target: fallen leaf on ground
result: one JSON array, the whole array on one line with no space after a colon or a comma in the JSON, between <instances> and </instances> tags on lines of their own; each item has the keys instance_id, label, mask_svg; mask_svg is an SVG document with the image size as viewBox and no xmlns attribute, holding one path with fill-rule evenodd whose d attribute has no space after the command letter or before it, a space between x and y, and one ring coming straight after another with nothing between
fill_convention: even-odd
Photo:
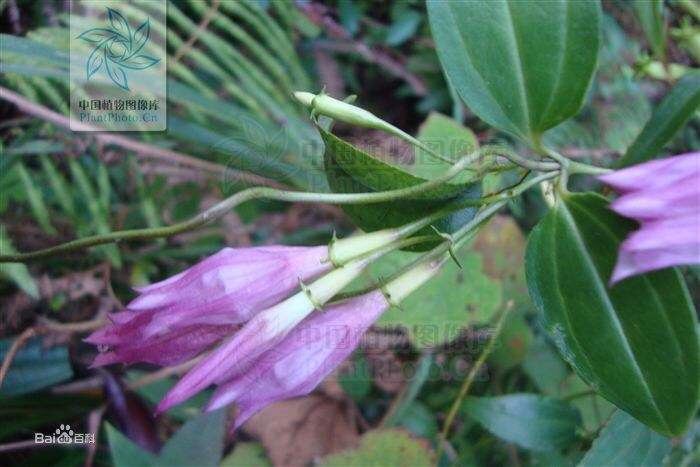
<instances>
[{"instance_id":1,"label":"fallen leaf on ground","mask_svg":"<svg viewBox=\"0 0 700 467\"><path fill-rule=\"evenodd\" d=\"M346 403L322 394L314 394L304 397L275 403L267 407L249 420L243 427L245 432L261 441L270 459L275 466L304 466L318 458L357 445L358 433L350 406Z\"/></svg>"}]
</instances>

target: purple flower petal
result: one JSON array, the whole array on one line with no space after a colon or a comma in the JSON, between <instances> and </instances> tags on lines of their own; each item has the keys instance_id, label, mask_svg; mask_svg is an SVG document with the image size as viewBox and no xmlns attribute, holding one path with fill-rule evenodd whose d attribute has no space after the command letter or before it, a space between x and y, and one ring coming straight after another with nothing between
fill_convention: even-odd
<instances>
[{"instance_id":1,"label":"purple flower petal","mask_svg":"<svg viewBox=\"0 0 700 467\"><path fill-rule=\"evenodd\" d=\"M699 262L698 257L700 250L697 243L695 244L683 245L670 249L667 248L652 250L631 251L621 250L611 279L611 284L616 283L626 278L647 272L672 266L694 264Z\"/></svg>"},{"instance_id":2,"label":"purple flower petal","mask_svg":"<svg viewBox=\"0 0 700 467\"><path fill-rule=\"evenodd\" d=\"M183 401L212 384L217 384L237 373L246 371L253 363L256 358L282 340L295 324L313 309L313 305L300 303L290 303L294 298L305 299L304 294L298 294L279 305L268 309L258 314L245 324L241 330L224 342L207 357L190 370L166 395L155 411L159 413ZM285 309L281 311L281 304ZM288 316L281 316L284 312Z\"/></svg>"},{"instance_id":3,"label":"purple flower petal","mask_svg":"<svg viewBox=\"0 0 700 467\"><path fill-rule=\"evenodd\" d=\"M113 324L95 332L84 340L91 343L108 347L108 353L96 359L95 366L119 362L128 363L141 361L167 365L190 358L230 334L259 311L285 298L298 287L298 280L309 280L330 269L331 264L323 261L327 254L327 247L295 247L274 246L235 249L226 248L186 270L164 281L138 289L142 294L129 304L127 310L109 315Z\"/></svg>"},{"instance_id":4,"label":"purple flower petal","mask_svg":"<svg viewBox=\"0 0 700 467\"><path fill-rule=\"evenodd\" d=\"M327 254L327 246L311 247L280 247L226 248L174 277L141 289L143 294L127 305L128 309L136 311L159 309L181 305L185 300L189 307L211 305L220 308L222 300L228 300L226 306L231 314L236 313L240 314L239 322L247 320L252 310L265 308L278 301L298 286L298 279L308 280L328 270L332 265L323 261ZM270 287L270 282L274 281L275 287Z\"/></svg>"},{"instance_id":5,"label":"purple flower petal","mask_svg":"<svg viewBox=\"0 0 700 467\"><path fill-rule=\"evenodd\" d=\"M611 204L611 209L624 216L636 219L640 224L640 228L634 232L621 244L616 265L611 280L611 285L625 278L646 272L672 266L700 263L700 151L645 163L599 177L624 194Z\"/></svg>"},{"instance_id":6,"label":"purple flower petal","mask_svg":"<svg viewBox=\"0 0 700 467\"><path fill-rule=\"evenodd\" d=\"M642 228L632 233L628 237L623 243L623 249L630 251L634 251L669 248L677 246L695 244L698 249L700 249L700 216L696 215L689 215L684 217L646 222L642 223ZM700 262L700 255L695 255L696 262Z\"/></svg>"},{"instance_id":7,"label":"purple flower petal","mask_svg":"<svg viewBox=\"0 0 700 467\"><path fill-rule=\"evenodd\" d=\"M125 363L146 362L165 366L181 363L193 357L236 330L237 326L212 326L194 325L179 328L166 334L144 342L136 340L115 347L111 351L98 355L92 365L94 367L115 363Z\"/></svg>"},{"instance_id":8,"label":"purple flower petal","mask_svg":"<svg viewBox=\"0 0 700 467\"><path fill-rule=\"evenodd\" d=\"M692 173L700 173L700 153L696 152L651 161L633 166L597 177L602 181L622 193L639 190L673 185L677 179L683 178Z\"/></svg>"},{"instance_id":9,"label":"purple flower petal","mask_svg":"<svg viewBox=\"0 0 700 467\"><path fill-rule=\"evenodd\" d=\"M264 353L276 346L319 305L323 305L350 282L360 274L369 262L369 258L362 258L337 268L310 284L306 290L297 293L274 306L259 313L246 323L240 331L230 338L188 372L166 395L157 408L157 413L183 401L211 384L220 384L248 371Z\"/></svg>"},{"instance_id":10,"label":"purple flower petal","mask_svg":"<svg viewBox=\"0 0 700 467\"><path fill-rule=\"evenodd\" d=\"M700 180L699 175L690 173L679 179L670 187L663 186L644 189L627 193L611 203L611 208L623 216L641 220L662 219L696 213L700 212L700 191L698 187Z\"/></svg>"},{"instance_id":11,"label":"purple flower petal","mask_svg":"<svg viewBox=\"0 0 700 467\"><path fill-rule=\"evenodd\" d=\"M329 307L326 311L314 314L301 324L280 343L263 354L248 371L239 374L227 381L216 390L206 409L214 410L235 401L238 409L235 425L236 429L256 412L272 402L308 394L342 362L352 353L359 343L362 335L389 306L381 291L375 291L340 304Z\"/></svg>"}]
</instances>

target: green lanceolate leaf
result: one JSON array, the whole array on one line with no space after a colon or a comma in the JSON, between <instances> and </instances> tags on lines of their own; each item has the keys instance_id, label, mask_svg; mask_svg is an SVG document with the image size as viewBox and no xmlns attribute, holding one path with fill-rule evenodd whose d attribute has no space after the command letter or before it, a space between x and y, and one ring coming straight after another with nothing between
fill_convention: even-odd
<instances>
[{"instance_id":1,"label":"green lanceolate leaf","mask_svg":"<svg viewBox=\"0 0 700 467\"><path fill-rule=\"evenodd\" d=\"M619 216L607 208L607 199L591 193L564 195L530 234L526 255L526 274L531 297L544 316L547 328L564 357L584 380L610 401L660 433L675 435L683 431L697 408L700 370L696 314L686 287L677 269L666 269L630 278L610 287L609 282L620 243L635 227L634 222Z\"/></svg>"},{"instance_id":2,"label":"green lanceolate leaf","mask_svg":"<svg viewBox=\"0 0 700 467\"><path fill-rule=\"evenodd\" d=\"M11 280L23 291L35 299L39 299L40 295L39 289L37 283L31 275L26 265L22 263L2 263L0 266L0 279L5 276ZM17 253L8 235L4 226L0 225L0 250L4 254Z\"/></svg>"},{"instance_id":3,"label":"green lanceolate leaf","mask_svg":"<svg viewBox=\"0 0 700 467\"><path fill-rule=\"evenodd\" d=\"M478 422L494 435L507 441L515 443L525 448L540 451L554 450L565 447L575 439L577 427L581 424L581 418L576 410L563 401L548 398L534 394L513 394L499 397L468 397L465 401L463 408L464 413Z\"/></svg>"},{"instance_id":4,"label":"green lanceolate leaf","mask_svg":"<svg viewBox=\"0 0 700 467\"><path fill-rule=\"evenodd\" d=\"M41 338L34 338L21 348L13 360L0 391L0 396L8 396L29 393L69 379L74 375L69 361L68 350L66 346L58 346L44 349ZM5 358L14 341L14 337L0 340L0 360Z\"/></svg>"},{"instance_id":5,"label":"green lanceolate leaf","mask_svg":"<svg viewBox=\"0 0 700 467\"><path fill-rule=\"evenodd\" d=\"M580 467L595 467L604 465L627 466L654 466L661 465L664 458L671 449L671 440L656 433L637 421L626 413L618 410L613 416L595 441L590 449L578 465Z\"/></svg>"},{"instance_id":6,"label":"green lanceolate leaf","mask_svg":"<svg viewBox=\"0 0 700 467\"><path fill-rule=\"evenodd\" d=\"M663 15L663 0L633 0L633 7L656 58L663 61L664 59L666 36L665 25Z\"/></svg>"},{"instance_id":7,"label":"green lanceolate leaf","mask_svg":"<svg viewBox=\"0 0 700 467\"><path fill-rule=\"evenodd\" d=\"M397 165L390 164L357 148L319 127L319 131L325 144L324 162L328 183L333 191L339 193L361 193L405 188L426 182L430 179L411 174ZM423 217L443 207L448 203L475 199L481 196L481 185L475 172L465 171L465 175L453 183L446 183L420 194L397 201L359 205L344 205L343 209L362 230L370 231L399 226ZM434 223L434 227L440 232L451 233L472 219L477 211L476 207L468 207L451 214ZM431 242L427 242L411 248L412 250L423 251L436 245ZM425 228L416 235L436 235L432 228Z\"/></svg>"},{"instance_id":8,"label":"green lanceolate leaf","mask_svg":"<svg viewBox=\"0 0 700 467\"><path fill-rule=\"evenodd\" d=\"M125 436L110 424L106 422L105 427L110 450L112 462L115 467L149 467L155 464L156 456L140 447Z\"/></svg>"},{"instance_id":9,"label":"green lanceolate leaf","mask_svg":"<svg viewBox=\"0 0 700 467\"><path fill-rule=\"evenodd\" d=\"M440 60L448 78L466 104L482 119L493 126L524 139L537 139L541 133L575 114L580 109L596 65L599 45L600 6L598 1L537 0L525 1L457 1L429 0L427 4L431 27Z\"/></svg>"},{"instance_id":10,"label":"green lanceolate leaf","mask_svg":"<svg viewBox=\"0 0 700 467\"><path fill-rule=\"evenodd\" d=\"M373 190L380 191L409 187L428 181L429 177L414 175L397 164L393 164L372 155L348 143L329 132L319 127L319 131L325 144L325 157L330 160L329 162L341 169L357 181ZM452 198L467 189L471 183L477 181L478 177L473 171L471 180L461 180L457 183L446 182L439 186L425 192L409 197L409 199L424 200L435 200ZM437 160L434 164L444 168L437 176L442 175L450 166Z\"/></svg>"},{"instance_id":11,"label":"green lanceolate leaf","mask_svg":"<svg viewBox=\"0 0 700 467\"><path fill-rule=\"evenodd\" d=\"M624 167L641 163L659 157L662 148L692 116L700 106L700 73L692 73L679 80L656 108L651 117L635 140L617 164L618 167Z\"/></svg>"},{"instance_id":12,"label":"green lanceolate leaf","mask_svg":"<svg viewBox=\"0 0 700 467\"><path fill-rule=\"evenodd\" d=\"M218 466L224 446L225 422L225 409L202 413L187 422L174 434L160 452L156 466L190 466L195 465L203 467L210 466Z\"/></svg>"}]
</instances>

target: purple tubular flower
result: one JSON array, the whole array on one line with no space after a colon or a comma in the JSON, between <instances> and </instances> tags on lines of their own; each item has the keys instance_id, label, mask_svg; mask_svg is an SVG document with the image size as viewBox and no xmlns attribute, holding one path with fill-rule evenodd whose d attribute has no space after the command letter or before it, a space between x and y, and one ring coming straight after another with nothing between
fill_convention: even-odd
<instances>
[{"instance_id":1,"label":"purple tubular flower","mask_svg":"<svg viewBox=\"0 0 700 467\"><path fill-rule=\"evenodd\" d=\"M164 366L178 364L195 356L200 352L235 331L240 326L220 325L192 325L182 327L145 341L135 340L127 340L114 346L112 350L98 354L91 366L92 368L117 363L147 362Z\"/></svg>"},{"instance_id":2,"label":"purple tubular flower","mask_svg":"<svg viewBox=\"0 0 700 467\"><path fill-rule=\"evenodd\" d=\"M98 356L92 366L99 366L114 363L147 362L161 364L175 364L190 358L231 333L261 310L283 299L298 287L299 280L309 280L329 270L333 265L324 261L328 253L328 247L295 247L271 246L235 249L226 248L186 270L166 280L137 289L141 295L127 305L126 311L110 315L113 325L97 331L87 338L87 342L108 347L109 351Z\"/></svg>"},{"instance_id":3,"label":"purple tubular flower","mask_svg":"<svg viewBox=\"0 0 700 467\"><path fill-rule=\"evenodd\" d=\"M443 260L431 260L413 268L385 285L382 292L377 291L332 307L325 313L313 314L360 274L368 264L395 247L397 232L389 229L334 242L328 247L295 248L281 247L246 248L238 250L226 249L179 274L162 282L138 290L142 295L129 304L126 310L111 315L112 324L85 339L101 347L102 353L94 360L93 367L115 363L149 362L164 365L180 363L217 345L212 351L198 362L162 399L155 411L162 412L211 385L221 387L210 406L217 407L236 399L249 416L263 406L275 400L309 392L357 346L361 335L390 303L396 303L435 274ZM262 385L257 398L241 399L239 387L259 379ZM306 338L308 332L317 332L316 337ZM299 280L313 280L307 286ZM266 387L265 380L275 387Z\"/></svg>"},{"instance_id":4,"label":"purple tubular flower","mask_svg":"<svg viewBox=\"0 0 700 467\"><path fill-rule=\"evenodd\" d=\"M212 384L221 384L239 374L243 374L255 365L260 356L270 349L276 346L301 322L317 307L322 305L360 274L370 259L362 259L347 264L334 270L318 279L301 291L272 307L258 313L235 334L223 342L210 354L189 371L166 395L157 408L157 412L162 412L183 401Z\"/></svg>"},{"instance_id":5,"label":"purple tubular flower","mask_svg":"<svg viewBox=\"0 0 700 467\"><path fill-rule=\"evenodd\" d=\"M210 324L229 324L247 321L253 313L272 305L286 296L297 287L299 279L306 280L329 270L332 265L323 261L327 256L328 248L324 246L309 247L265 246L238 249L226 248L181 273L161 282L137 289L142 294L126 307L132 311L161 311L158 318L163 321L180 321L171 315L185 310L199 322Z\"/></svg>"},{"instance_id":6,"label":"purple tubular flower","mask_svg":"<svg viewBox=\"0 0 700 467\"><path fill-rule=\"evenodd\" d=\"M277 345L261 355L249 371L238 374L218 387L205 410L215 410L236 401L238 411L235 422L236 429L260 409L276 401L304 395L310 392L356 349L362 335L377 319L389 305L382 292L377 290L315 313L300 324Z\"/></svg>"},{"instance_id":7,"label":"purple tubular flower","mask_svg":"<svg viewBox=\"0 0 700 467\"><path fill-rule=\"evenodd\" d=\"M611 280L612 284L631 276L671 266L700 263L700 151L644 163L599 177L604 182L616 189L622 195L610 205L618 214L638 220L640 228L629 236L621 245L616 265Z\"/></svg>"},{"instance_id":8,"label":"purple tubular flower","mask_svg":"<svg viewBox=\"0 0 700 467\"><path fill-rule=\"evenodd\" d=\"M441 259L424 262L386 284L383 288L329 307L308 317L276 345L260 355L251 366L234 373L229 373L216 390L205 410L215 410L235 401L238 410L234 428L240 427L247 419L266 406L277 401L308 394L344 360L356 349L363 334L391 304L397 304L437 273L448 256Z\"/></svg>"}]
</instances>

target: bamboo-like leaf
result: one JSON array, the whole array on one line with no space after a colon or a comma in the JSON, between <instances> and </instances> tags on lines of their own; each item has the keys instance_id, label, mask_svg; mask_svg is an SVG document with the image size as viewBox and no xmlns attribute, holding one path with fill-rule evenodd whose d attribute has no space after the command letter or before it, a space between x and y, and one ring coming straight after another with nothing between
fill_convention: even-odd
<instances>
[{"instance_id":1,"label":"bamboo-like leaf","mask_svg":"<svg viewBox=\"0 0 700 467\"><path fill-rule=\"evenodd\" d=\"M40 59L46 65L50 65L67 68L69 65L69 56L67 52L58 50L55 47L22 37L6 34L0 34L0 55L4 58L14 54Z\"/></svg>"},{"instance_id":2,"label":"bamboo-like leaf","mask_svg":"<svg viewBox=\"0 0 700 467\"><path fill-rule=\"evenodd\" d=\"M110 209L110 195L112 191L111 185L109 179L109 174L105 165L101 163L98 163L97 168L97 185L99 194L98 197L100 207L103 213L108 213Z\"/></svg>"},{"instance_id":3,"label":"bamboo-like leaf","mask_svg":"<svg viewBox=\"0 0 700 467\"><path fill-rule=\"evenodd\" d=\"M66 213L72 217L75 216L76 212L75 205L66 180L58 171L49 157L45 155L39 158L44 174L48 178L52 191L61 207Z\"/></svg>"},{"instance_id":4,"label":"bamboo-like leaf","mask_svg":"<svg viewBox=\"0 0 700 467\"><path fill-rule=\"evenodd\" d=\"M700 73L694 72L679 80L671 90L657 106L651 117L633 143L627 150L625 154L617 163L618 168L641 163L659 157L662 148L694 114L700 106Z\"/></svg>"},{"instance_id":5,"label":"bamboo-like leaf","mask_svg":"<svg viewBox=\"0 0 700 467\"><path fill-rule=\"evenodd\" d=\"M50 235L55 235L58 233L51 224L49 210L45 203L40 189L35 185L34 181L23 163L20 162L15 165L23 185L33 214L39 224L46 233Z\"/></svg>"},{"instance_id":6,"label":"bamboo-like leaf","mask_svg":"<svg viewBox=\"0 0 700 467\"><path fill-rule=\"evenodd\" d=\"M658 60L665 61L666 29L663 14L663 0L634 0L632 4L655 56Z\"/></svg>"},{"instance_id":7,"label":"bamboo-like leaf","mask_svg":"<svg viewBox=\"0 0 700 467\"><path fill-rule=\"evenodd\" d=\"M90 231L100 234L108 234L111 230L108 219L108 212L103 211L100 199L82 167L73 157L67 162L73 179L81 193L84 203L86 203L91 220ZM116 267L121 267L121 257L115 244L107 244L99 247Z\"/></svg>"},{"instance_id":8,"label":"bamboo-like leaf","mask_svg":"<svg viewBox=\"0 0 700 467\"><path fill-rule=\"evenodd\" d=\"M26 265L22 263L0 263L0 274L3 274L11 280L23 291L35 299L39 299L39 290L37 284L30 274ZM4 227L0 224L0 250L5 254L15 253L16 252Z\"/></svg>"}]
</instances>

